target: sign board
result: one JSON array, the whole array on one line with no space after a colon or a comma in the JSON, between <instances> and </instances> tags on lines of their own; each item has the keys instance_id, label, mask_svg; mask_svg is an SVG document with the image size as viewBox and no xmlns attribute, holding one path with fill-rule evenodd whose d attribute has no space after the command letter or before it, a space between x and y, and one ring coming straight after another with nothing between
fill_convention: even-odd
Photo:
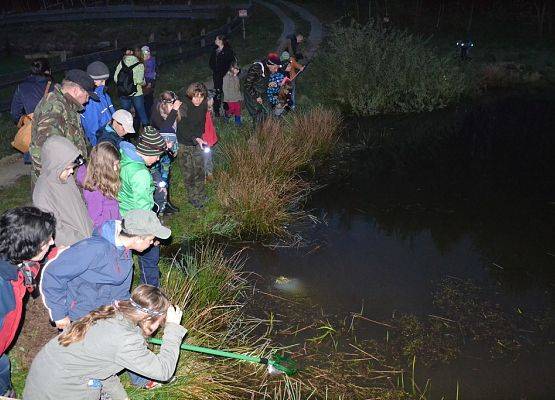
<instances>
[{"instance_id":1,"label":"sign board","mask_svg":"<svg viewBox=\"0 0 555 400\"><path fill-rule=\"evenodd\" d=\"M244 18L248 17L248 10L246 9L239 9L238 11L238 15L240 18Z\"/></svg>"}]
</instances>

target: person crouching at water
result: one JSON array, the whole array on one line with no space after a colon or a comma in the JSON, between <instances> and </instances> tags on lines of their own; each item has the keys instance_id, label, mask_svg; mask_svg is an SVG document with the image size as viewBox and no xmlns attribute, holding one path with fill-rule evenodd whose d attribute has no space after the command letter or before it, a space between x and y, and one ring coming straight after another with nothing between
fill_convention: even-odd
<instances>
[{"instance_id":1,"label":"person crouching at water","mask_svg":"<svg viewBox=\"0 0 555 400\"><path fill-rule=\"evenodd\" d=\"M150 285L140 285L133 291L129 300L116 302L98 308L71 325L60 335L54 338L43 347L33 361L27 378L23 396L23 400L92 399L109 398L113 400L129 399L117 375L124 369L128 369L146 377L161 381L168 381L173 376L179 356L181 342L187 331L181 324L182 312L179 307L171 305L168 299L160 289ZM160 326L164 326L163 344L158 355L148 349L145 337L152 336Z\"/></svg>"}]
</instances>

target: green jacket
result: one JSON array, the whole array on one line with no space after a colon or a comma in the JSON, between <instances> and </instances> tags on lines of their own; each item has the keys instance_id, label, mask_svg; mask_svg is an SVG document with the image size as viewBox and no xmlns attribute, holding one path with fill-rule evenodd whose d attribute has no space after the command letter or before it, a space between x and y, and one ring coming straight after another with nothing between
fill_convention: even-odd
<instances>
[{"instance_id":1,"label":"green jacket","mask_svg":"<svg viewBox=\"0 0 555 400\"><path fill-rule=\"evenodd\" d=\"M143 94L142 85L146 84L145 83L144 72L144 63L140 63L133 68L133 77L137 90L132 96L139 96ZM128 55L123 58L123 61L127 66L131 66L139 62L139 59L133 55ZM117 78L122 66L120 61L117 66L114 75L114 80L117 84Z\"/></svg>"},{"instance_id":2,"label":"green jacket","mask_svg":"<svg viewBox=\"0 0 555 400\"><path fill-rule=\"evenodd\" d=\"M154 203L153 194L155 189L152 177L142 158L137 154L135 146L123 140L120 144L120 152L121 156L120 167L120 171L121 187L118 195L118 199L121 215L124 216L128 211L136 209L149 210L153 209Z\"/></svg>"},{"instance_id":3,"label":"green jacket","mask_svg":"<svg viewBox=\"0 0 555 400\"><path fill-rule=\"evenodd\" d=\"M86 158L88 155L86 142L82 126L80 113L85 108L68 94L63 94L60 85L56 84L53 91L47 94L38 104L34 111L31 138L30 148L33 164L33 172L36 178L40 175L41 163L41 148L48 137L55 135L61 136L70 140L77 148L80 154Z\"/></svg>"}]
</instances>

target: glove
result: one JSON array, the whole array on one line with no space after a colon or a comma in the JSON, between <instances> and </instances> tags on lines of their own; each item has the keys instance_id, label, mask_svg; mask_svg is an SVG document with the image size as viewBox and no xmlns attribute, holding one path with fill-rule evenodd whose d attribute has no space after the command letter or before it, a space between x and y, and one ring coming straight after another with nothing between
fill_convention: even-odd
<instances>
[{"instance_id":1,"label":"glove","mask_svg":"<svg viewBox=\"0 0 555 400\"><path fill-rule=\"evenodd\" d=\"M166 322L171 323L169 322L174 323L179 325L181 322L182 317L183 313L179 306L175 306L175 307L170 305L170 306L167 311L166 318Z\"/></svg>"}]
</instances>

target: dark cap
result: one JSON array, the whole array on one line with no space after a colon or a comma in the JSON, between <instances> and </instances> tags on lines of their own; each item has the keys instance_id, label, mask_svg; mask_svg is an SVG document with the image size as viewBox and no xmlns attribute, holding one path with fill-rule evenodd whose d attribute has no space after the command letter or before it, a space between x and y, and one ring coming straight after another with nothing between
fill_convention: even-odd
<instances>
[{"instance_id":1,"label":"dark cap","mask_svg":"<svg viewBox=\"0 0 555 400\"><path fill-rule=\"evenodd\" d=\"M65 76L65 80L70 81L79 85L86 91L87 91L90 97L91 98L96 101L100 101L97 95L94 91L95 89L94 81L85 71L77 69L74 69L67 71Z\"/></svg>"}]
</instances>

